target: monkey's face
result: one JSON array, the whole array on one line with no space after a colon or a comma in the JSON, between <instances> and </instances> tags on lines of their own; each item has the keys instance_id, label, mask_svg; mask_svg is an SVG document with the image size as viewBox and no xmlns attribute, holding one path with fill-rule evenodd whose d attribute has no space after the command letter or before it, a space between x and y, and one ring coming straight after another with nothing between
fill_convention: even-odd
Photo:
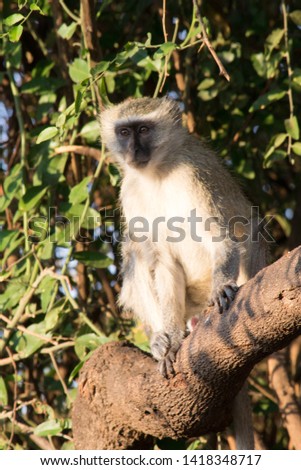
<instances>
[{"instance_id":1,"label":"monkey's face","mask_svg":"<svg viewBox=\"0 0 301 470\"><path fill-rule=\"evenodd\" d=\"M153 122L143 121L131 122L122 123L118 123L115 128L116 139L117 139L119 149L119 153L122 157L125 163L132 167L139 168L145 167L149 164L154 148L153 143L155 140L155 130Z\"/></svg>"},{"instance_id":2,"label":"monkey's face","mask_svg":"<svg viewBox=\"0 0 301 470\"><path fill-rule=\"evenodd\" d=\"M137 99L129 99L115 106L108 108L101 113L100 120L102 141L106 146L115 162L125 171L129 169L153 171L154 169L158 175L167 161L172 161L174 155L178 150L183 141L183 135L186 131L183 130L181 120L181 113L177 103L166 98L139 98Z\"/></svg>"}]
</instances>

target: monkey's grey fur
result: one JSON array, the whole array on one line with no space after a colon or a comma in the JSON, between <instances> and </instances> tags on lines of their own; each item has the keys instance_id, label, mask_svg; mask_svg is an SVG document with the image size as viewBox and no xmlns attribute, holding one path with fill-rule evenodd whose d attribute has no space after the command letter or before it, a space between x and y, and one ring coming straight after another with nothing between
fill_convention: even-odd
<instances>
[{"instance_id":1,"label":"monkey's grey fur","mask_svg":"<svg viewBox=\"0 0 301 470\"><path fill-rule=\"evenodd\" d=\"M152 332L151 343L152 354L159 362L161 371L165 376L173 372L172 363L185 335L188 320L196 316L200 316L209 303L216 305L220 313L227 309L239 286L259 271L265 264L265 250L261 240L253 241L258 227L251 223L251 207L232 178L215 155L202 143L183 128L179 108L176 102L168 99L141 98L127 100L118 105L104 111L101 116L101 136L116 163L120 166L123 176L120 199L126 221L125 234L126 239L122 245L123 269L123 285L119 300L122 307L132 310ZM253 434L247 394L245 389L239 394L234 407L234 424L236 428L237 448L242 449L253 449ZM174 232L179 224L171 225L171 217L181 217L185 237L176 242ZM189 222L192 212L198 217L197 234L201 241L193 239ZM148 223L141 228L138 217L143 217ZM136 234L133 229L136 220ZM137 241L144 236L145 241ZM237 223L230 226L234 219Z\"/></svg>"}]
</instances>

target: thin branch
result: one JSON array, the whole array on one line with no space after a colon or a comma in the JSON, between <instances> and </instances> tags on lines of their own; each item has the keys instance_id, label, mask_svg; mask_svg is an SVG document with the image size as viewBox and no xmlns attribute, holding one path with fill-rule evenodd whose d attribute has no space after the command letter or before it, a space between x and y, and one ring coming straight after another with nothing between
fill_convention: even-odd
<instances>
[{"instance_id":1,"label":"thin branch","mask_svg":"<svg viewBox=\"0 0 301 470\"><path fill-rule=\"evenodd\" d=\"M20 134L21 143L20 152L20 157L22 169L22 180L21 189L23 196L26 192L26 182L25 184L26 176L26 134L21 106L21 102L20 95L18 88L15 82L13 71L13 67L8 56L6 59L6 68L9 79L11 91L13 97L16 116L18 123ZM28 234L28 214L27 210L24 210L23 215L23 228L25 236L25 253L30 251L29 239ZM26 274L29 275L30 271L30 262L28 258L26 261Z\"/></svg>"},{"instance_id":2,"label":"thin branch","mask_svg":"<svg viewBox=\"0 0 301 470\"><path fill-rule=\"evenodd\" d=\"M55 346L45 348L41 349L41 353L44 354L49 354L50 352L54 352L59 350L62 349L66 349L74 346L75 342L75 341L70 340L72 341L67 341L63 343L58 344Z\"/></svg>"},{"instance_id":3,"label":"thin branch","mask_svg":"<svg viewBox=\"0 0 301 470\"><path fill-rule=\"evenodd\" d=\"M64 2L63 0L59 0L59 2L61 6L65 11L69 17L75 21L76 23L80 23L80 18L73 13L67 6Z\"/></svg>"},{"instance_id":4,"label":"thin branch","mask_svg":"<svg viewBox=\"0 0 301 470\"><path fill-rule=\"evenodd\" d=\"M264 396L274 403L277 404L277 401L275 397L270 393L253 378L251 376L248 378L248 382L257 390Z\"/></svg>"},{"instance_id":5,"label":"thin branch","mask_svg":"<svg viewBox=\"0 0 301 470\"><path fill-rule=\"evenodd\" d=\"M17 362L18 361L24 359L22 355L17 353L15 354L14 354L10 357L5 357L7 358L0 359L0 367L5 366L11 364L15 361Z\"/></svg>"},{"instance_id":6,"label":"thin branch","mask_svg":"<svg viewBox=\"0 0 301 470\"><path fill-rule=\"evenodd\" d=\"M17 411L26 406L26 407L32 405L37 402L37 398L35 398L24 402L22 402L16 407L15 411ZM9 411L0 413L0 420L9 419L11 418L14 412L14 410Z\"/></svg>"},{"instance_id":7,"label":"thin branch","mask_svg":"<svg viewBox=\"0 0 301 470\"><path fill-rule=\"evenodd\" d=\"M13 356L9 347L6 347L6 350L9 356L12 360L12 363L14 371L14 376L13 397L13 404L12 417L11 421L12 425L11 433L9 441L9 446L13 445L12 444L13 439L15 431L16 414L17 404L17 393L18 389L17 385L18 375L16 364L16 363L13 358Z\"/></svg>"},{"instance_id":8,"label":"thin branch","mask_svg":"<svg viewBox=\"0 0 301 470\"><path fill-rule=\"evenodd\" d=\"M287 12L285 0L281 0L281 9L283 17L284 38L285 44L285 52L284 56L286 61L287 66L288 84L288 89L289 113L289 119L292 120L294 113L293 93L292 86L292 78L293 72L291 66L290 55L288 35L288 31ZM294 163L294 160L291 155L292 140L292 136L288 133L288 140L287 153L289 158L292 163Z\"/></svg>"},{"instance_id":9,"label":"thin branch","mask_svg":"<svg viewBox=\"0 0 301 470\"><path fill-rule=\"evenodd\" d=\"M55 359L54 355L52 351L49 351L48 353L50 357L54 368L57 374L60 381L65 394L69 399L71 402L70 394L69 396L69 391L67 387L61 374Z\"/></svg>"},{"instance_id":10,"label":"thin branch","mask_svg":"<svg viewBox=\"0 0 301 470\"><path fill-rule=\"evenodd\" d=\"M20 325L16 327L18 330L24 333L37 338L45 342L50 343L54 345L58 345L57 341L54 340L49 337L46 336L35 332L28 329L23 326Z\"/></svg>"},{"instance_id":11,"label":"thin branch","mask_svg":"<svg viewBox=\"0 0 301 470\"><path fill-rule=\"evenodd\" d=\"M220 74L221 75L225 77L227 81L230 81L230 77L228 73L216 53L208 37L205 26L203 22L199 7L197 1L198 0L193 0L193 3L196 10L196 15L199 22L201 26L202 31L203 41L204 42L215 61L219 68Z\"/></svg>"},{"instance_id":12,"label":"thin branch","mask_svg":"<svg viewBox=\"0 0 301 470\"><path fill-rule=\"evenodd\" d=\"M283 421L289 435L291 447L297 449L301 450L301 422L300 407L297 399L295 395L294 388L289 375L288 370L289 356L287 348L273 354L268 360L269 379L270 379L271 386L275 391L277 395L280 410Z\"/></svg>"},{"instance_id":13,"label":"thin branch","mask_svg":"<svg viewBox=\"0 0 301 470\"><path fill-rule=\"evenodd\" d=\"M168 36L166 28L166 0L163 0L163 5L162 22L162 26L163 30L164 40L166 43L168 40Z\"/></svg>"},{"instance_id":14,"label":"thin branch","mask_svg":"<svg viewBox=\"0 0 301 470\"><path fill-rule=\"evenodd\" d=\"M88 147L80 145L64 145L66 146L61 146L54 149L55 154L59 154L72 152L85 156L89 158L92 158L98 161L101 160L102 155L102 151L91 147Z\"/></svg>"}]
</instances>

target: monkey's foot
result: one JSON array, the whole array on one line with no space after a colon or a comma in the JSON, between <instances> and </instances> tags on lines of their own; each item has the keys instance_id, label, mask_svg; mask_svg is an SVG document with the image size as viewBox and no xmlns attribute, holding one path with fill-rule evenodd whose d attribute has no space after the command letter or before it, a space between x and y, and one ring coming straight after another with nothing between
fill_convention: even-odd
<instances>
[{"instance_id":1,"label":"monkey's foot","mask_svg":"<svg viewBox=\"0 0 301 470\"><path fill-rule=\"evenodd\" d=\"M234 299L237 292L239 288L235 282L231 281L224 284L222 284L217 288L212 297L210 302L209 303L210 306L214 306L213 305L217 306L220 314L227 310Z\"/></svg>"},{"instance_id":2,"label":"monkey's foot","mask_svg":"<svg viewBox=\"0 0 301 470\"><path fill-rule=\"evenodd\" d=\"M167 333L163 332L154 333L151 339L151 351L153 356L159 363L159 370L161 374L166 378L170 375L174 375L174 369L173 364L176 358L176 354L181 345L184 335L177 335L176 341L173 336Z\"/></svg>"}]
</instances>

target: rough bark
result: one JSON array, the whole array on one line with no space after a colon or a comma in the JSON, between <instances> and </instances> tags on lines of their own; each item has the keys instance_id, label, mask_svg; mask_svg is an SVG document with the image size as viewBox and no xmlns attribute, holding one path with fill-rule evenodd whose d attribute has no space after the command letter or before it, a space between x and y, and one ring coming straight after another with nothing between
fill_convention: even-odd
<instances>
[{"instance_id":1,"label":"rough bark","mask_svg":"<svg viewBox=\"0 0 301 470\"><path fill-rule=\"evenodd\" d=\"M168 380L159 375L156 362L148 355L128 343L109 343L97 349L82 369L79 382L79 392L73 410L73 420L75 444L78 449L111 449L148 448L151 436L174 438L191 437L212 431L222 430L231 420L231 408L234 398L255 364L273 352L282 348L301 333L301 248L298 248L259 273L240 289L230 309L223 316L211 309L198 324L196 328L184 341L175 364L176 375Z\"/></svg>"}]
</instances>

